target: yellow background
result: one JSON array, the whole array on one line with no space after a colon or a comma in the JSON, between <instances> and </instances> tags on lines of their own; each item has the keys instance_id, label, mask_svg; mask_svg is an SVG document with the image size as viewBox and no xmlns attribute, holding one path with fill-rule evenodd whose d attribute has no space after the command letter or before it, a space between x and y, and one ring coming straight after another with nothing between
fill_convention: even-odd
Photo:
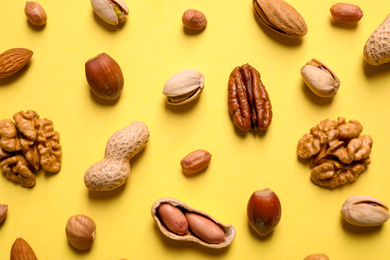
<instances>
[{"instance_id":1,"label":"yellow background","mask_svg":"<svg viewBox=\"0 0 390 260\"><path fill-rule=\"evenodd\" d=\"M29 190L0 176L0 203L9 205L7 219L0 226L0 259L8 259L11 246L19 235L31 245L39 259L174 259L302 259L311 253L325 253L332 259L389 259L390 223L377 228L356 228L346 224L340 214L341 205L349 196L361 194L374 196L390 204L389 124L390 64L374 67L364 62L363 47L368 37L382 22L390 11L390 1L352 1L363 9L364 16L357 26L344 26L333 21L328 9L337 1L289 1L305 19L309 32L301 39L288 39L271 32L255 20L251 0L212 1L206 0L126 1L131 12L125 24L118 26L107 25L95 15L88 0L40 0L48 15L47 25L41 30L29 23L24 14L25 1L0 1L0 52L17 47L29 48L35 53L25 68L14 76L0 81L0 119L10 118L18 111L31 109L54 122L54 127L60 133L63 150L63 168L58 174L37 173L36 185ZM363 134L370 134L374 141L370 165L354 183L330 190L314 185L310 179L310 165L299 160L296 154L297 141L312 127L327 118L336 120L339 116L360 121L364 127ZM230 246L221 250L208 249L194 243L170 240L161 234L150 213L153 202L164 196L174 197L197 209L205 211L225 224L233 224L238 234ZM131 161L132 172L126 185L111 192L88 192L82 177L89 166L102 159L106 142L112 134L135 120L143 121L150 128L150 140L144 150ZM227 82L232 68L248 63L259 71L271 99L274 116L269 131L243 133L234 127L227 108ZM85 76L84 65L87 60L103 52L109 54L121 66L125 81L124 89L118 101L110 104L101 104L90 92ZM246 203L253 191L269 187L278 195L282 205L281 221L272 234L262 240L249 226L246 217ZM189 68L200 70L205 76L205 89L198 100L180 107L167 106L162 90L165 81L176 72ZM330 67L341 80L340 92L332 99L318 99L304 86L299 70L311 58L320 59ZM67 242L64 229L68 218L76 214L84 214L93 218L97 226L96 240L89 251L74 250ZM213 155L208 169L189 178L182 173L179 162L185 155L199 148L207 150ZM183 30L181 14L190 8L201 10L207 16L208 24L205 30L196 35Z\"/></svg>"}]
</instances>

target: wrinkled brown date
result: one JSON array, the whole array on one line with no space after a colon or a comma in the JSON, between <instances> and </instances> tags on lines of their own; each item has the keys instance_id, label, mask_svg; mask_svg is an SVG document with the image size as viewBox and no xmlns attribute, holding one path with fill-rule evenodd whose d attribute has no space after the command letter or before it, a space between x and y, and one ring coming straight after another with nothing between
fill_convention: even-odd
<instances>
[{"instance_id":1,"label":"wrinkled brown date","mask_svg":"<svg viewBox=\"0 0 390 260\"><path fill-rule=\"evenodd\" d=\"M233 118L234 124L240 129L244 131L248 131L252 128L255 129L266 130L272 122L272 108L269 96L265 88L260 79L260 73L254 68L248 64L236 67L231 73L228 84L228 101L229 111Z\"/></svg>"}]
</instances>

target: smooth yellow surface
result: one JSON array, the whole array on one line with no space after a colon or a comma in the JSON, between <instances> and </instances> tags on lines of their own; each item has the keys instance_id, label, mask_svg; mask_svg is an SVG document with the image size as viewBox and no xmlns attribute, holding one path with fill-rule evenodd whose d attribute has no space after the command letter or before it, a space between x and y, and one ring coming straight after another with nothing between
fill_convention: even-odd
<instances>
[{"instance_id":1,"label":"smooth yellow surface","mask_svg":"<svg viewBox=\"0 0 390 260\"><path fill-rule=\"evenodd\" d=\"M390 204L389 124L390 64L374 67L364 62L363 47L368 37L390 13L390 1L352 1L363 9L364 16L356 26L344 26L333 21L328 8L337 1L288 1L304 16L309 32L301 39L290 39L274 34L256 21L250 0L212 1L166 0L126 1L131 12L125 24L118 26L106 25L93 11L89 0L40 0L48 15L47 25L42 29L31 26L24 14L25 1L2 1L0 11L0 52L17 46L34 50L34 55L26 67L14 76L0 81L0 119L10 118L18 111L31 109L54 122L54 127L60 133L63 150L63 168L58 174L37 173L37 184L31 189L23 188L0 175L0 203L9 205L8 216L0 228L0 259L8 259L11 246L19 235L31 245L39 259L193 259L302 259L311 253L325 253L332 259L389 259L390 223L377 228L354 228L342 221L340 210L343 203L349 196L360 194L374 196ZM314 185L310 179L310 166L296 158L297 141L315 125L327 118L335 120L339 116L360 121L364 127L363 134L370 134L374 141L371 164L355 183L331 190ZM161 234L150 213L153 201L166 196L174 197L193 207L204 211L226 224L233 224L238 234L230 247L220 250L207 249L191 242L180 242L168 239ZM88 192L82 177L89 166L102 159L106 142L111 135L134 120L146 122L150 130L150 140L145 149L131 161L132 172L126 185L111 192ZM227 82L232 68L248 63L259 71L271 99L274 116L269 131L243 133L234 127L227 108ZM85 77L84 64L90 57L106 52L120 64L125 78L125 85L119 100L112 104L102 104L91 94ZM278 195L282 205L282 218L272 235L262 239L249 227L246 217L246 203L253 191L269 187ZM180 107L167 106L162 90L165 80L182 69L197 69L205 75L205 89L198 100ZM299 69L312 58L320 59L330 67L341 80L340 92L332 99L318 99L304 85ZM94 219L97 226L96 240L89 251L74 250L66 241L65 226L68 218L76 214L84 214ZM188 153L201 148L213 154L209 167L198 175L187 177L182 173L179 162ZM193 35L182 28L181 15L188 8L201 10L207 15L208 25L204 31Z\"/></svg>"}]
</instances>

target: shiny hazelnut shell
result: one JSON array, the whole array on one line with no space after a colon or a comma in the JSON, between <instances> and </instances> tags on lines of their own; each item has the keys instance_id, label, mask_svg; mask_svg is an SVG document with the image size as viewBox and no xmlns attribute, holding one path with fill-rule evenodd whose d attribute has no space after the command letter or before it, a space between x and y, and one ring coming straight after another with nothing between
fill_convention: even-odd
<instances>
[{"instance_id":1,"label":"shiny hazelnut shell","mask_svg":"<svg viewBox=\"0 0 390 260\"><path fill-rule=\"evenodd\" d=\"M96 225L94 221L90 218L86 216L82 215L75 215L70 217L68 221L65 229L68 242L73 247L77 249L85 249L89 248L92 244L95 238L96 229Z\"/></svg>"},{"instance_id":2,"label":"shiny hazelnut shell","mask_svg":"<svg viewBox=\"0 0 390 260\"><path fill-rule=\"evenodd\" d=\"M94 94L99 97L105 99L113 100L118 98L123 88L124 82L122 71L119 65L115 60L105 53L102 53L88 60L85 65L85 71L87 80L90 87Z\"/></svg>"},{"instance_id":3,"label":"shiny hazelnut shell","mask_svg":"<svg viewBox=\"0 0 390 260\"><path fill-rule=\"evenodd\" d=\"M255 191L251 196L248 202L247 209L247 214L248 220L253 229L262 236L266 236L271 233L278 224L280 220L281 216L281 205L279 200L276 194L272 190L267 188L262 190Z\"/></svg>"}]
</instances>

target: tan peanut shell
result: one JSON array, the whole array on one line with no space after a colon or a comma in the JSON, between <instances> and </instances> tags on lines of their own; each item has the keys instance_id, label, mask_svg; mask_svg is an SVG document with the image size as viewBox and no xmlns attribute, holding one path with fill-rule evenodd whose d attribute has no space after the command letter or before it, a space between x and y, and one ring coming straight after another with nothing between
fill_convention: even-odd
<instances>
[{"instance_id":1,"label":"tan peanut shell","mask_svg":"<svg viewBox=\"0 0 390 260\"><path fill-rule=\"evenodd\" d=\"M188 205L177 199L169 197L161 198L154 202L151 209L151 213L159 228L162 233L167 237L174 240L185 241L191 241L199 244L206 247L218 249L223 248L231 244L235 237L236 233L235 228L231 225L225 225L220 222L208 214L204 212L194 208ZM220 226L223 230L226 238L224 242L218 244L214 244L208 243L197 237L190 229L187 235L178 235L168 230L161 221L158 215L157 210L159 206L164 203L169 203L173 205L182 209L186 212L196 213L208 218Z\"/></svg>"},{"instance_id":2,"label":"tan peanut shell","mask_svg":"<svg viewBox=\"0 0 390 260\"><path fill-rule=\"evenodd\" d=\"M369 37L365 44L364 49L364 57L367 62L372 65L377 66L386 63L390 62L390 40L389 42L390 36L390 13L386 18L374 31Z\"/></svg>"},{"instance_id":3,"label":"tan peanut shell","mask_svg":"<svg viewBox=\"0 0 390 260\"><path fill-rule=\"evenodd\" d=\"M104 159L94 164L88 168L84 176L84 181L87 188L91 190L100 191L105 191L112 190L124 184L130 174L130 159L143 149L146 145L149 139L149 129L143 122L137 121L133 121L131 124L119 130L112 135L107 142L106 146Z\"/></svg>"}]
</instances>

